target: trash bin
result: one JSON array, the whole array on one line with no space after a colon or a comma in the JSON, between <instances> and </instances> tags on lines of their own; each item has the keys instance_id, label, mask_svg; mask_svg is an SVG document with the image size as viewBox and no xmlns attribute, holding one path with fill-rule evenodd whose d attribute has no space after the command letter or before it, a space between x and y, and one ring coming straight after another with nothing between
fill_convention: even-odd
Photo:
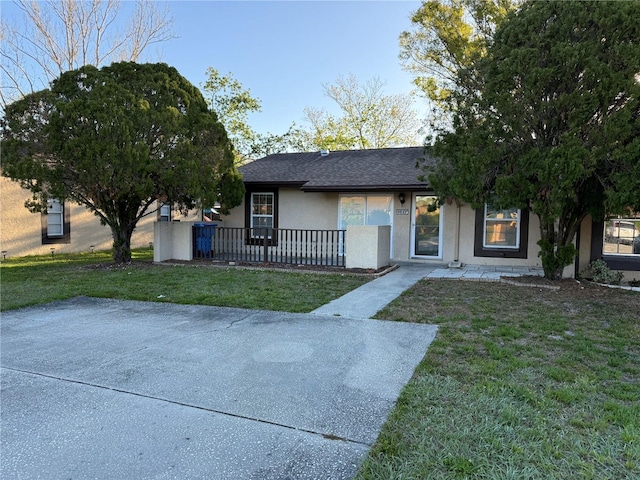
<instances>
[{"instance_id":1,"label":"trash bin","mask_svg":"<svg viewBox=\"0 0 640 480\"><path fill-rule=\"evenodd\" d=\"M194 258L212 258L213 249L212 246L213 239L215 232L215 227L218 225L214 223L194 223Z\"/></svg>"}]
</instances>

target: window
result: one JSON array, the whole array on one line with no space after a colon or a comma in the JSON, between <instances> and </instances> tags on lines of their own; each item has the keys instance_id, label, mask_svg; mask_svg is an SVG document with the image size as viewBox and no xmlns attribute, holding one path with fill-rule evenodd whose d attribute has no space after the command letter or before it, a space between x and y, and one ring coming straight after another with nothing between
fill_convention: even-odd
<instances>
[{"instance_id":1,"label":"window","mask_svg":"<svg viewBox=\"0 0 640 480\"><path fill-rule=\"evenodd\" d=\"M605 222L604 226L603 243L603 254L626 255L640 255L640 212L635 212L627 216L611 219Z\"/></svg>"},{"instance_id":2,"label":"window","mask_svg":"<svg viewBox=\"0 0 640 480\"><path fill-rule=\"evenodd\" d=\"M250 229L248 243L262 243L262 239L266 236L272 244L276 241L271 230L278 228L278 197L277 190L267 187L259 187L252 191L247 191L245 198L245 227Z\"/></svg>"},{"instance_id":3,"label":"window","mask_svg":"<svg viewBox=\"0 0 640 480\"><path fill-rule=\"evenodd\" d=\"M340 195L339 224L339 229L346 229L347 225L391 225L392 199L392 195Z\"/></svg>"},{"instance_id":4,"label":"window","mask_svg":"<svg viewBox=\"0 0 640 480\"><path fill-rule=\"evenodd\" d=\"M476 210L474 249L474 256L483 257L527 258L529 211L515 208L501 209L495 208L485 203L484 208Z\"/></svg>"},{"instance_id":5,"label":"window","mask_svg":"<svg viewBox=\"0 0 640 480\"><path fill-rule=\"evenodd\" d=\"M41 214L41 232L42 244L53 244L70 243L70 213L68 208L66 208L64 203L57 199L50 199L47 204L47 214Z\"/></svg>"},{"instance_id":6,"label":"window","mask_svg":"<svg viewBox=\"0 0 640 480\"><path fill-rule=\"evenodd\" d=\"M339 229L346 230L348 225L392 225L392 215L393 196L386 194L358 194L350 195L340 195L339 204L338 221ZM341 244L341 254L345 254L345 246ZM391 244L391 253L394 247Z\"/></svg>"},{"instance_id":7,"label":"window","mask_svg":"<svg viewBox=\"0 0 640 480\"><path fill-rule=\"evenodd\" d=\"M274 225L273 219L274 215L274 194L269 192L251 193L251 210L250 227L253 229L272 229Z\"/></svg>"},{"instance_id":8,"label":"window","mask_svg":"<svg viewBox=\"0 0 640 480\"><path fill-rule=\"evenodd\" d=\"M484 219L483 248L504 248L515 249L519 248L520 238L520 209L496 209L486 204L484 210Z\"/></svg>"},{"instance_id":9,"label":"window","mask_svg":"<svg viewBox=\"0 0 640 480\"><path fill-rule=\"evenodd\" d=\"M159 221L162 222L167 222L171 220L171 206L172 205L165 203L161 205L159 212Z\"/></svg>"},{"instance_id":10,"label":"window","mask_svg":"<svg viewBox=\"0 0 640 480\"><path fill-rule=\"evenodd\" d=\"M59 237L64 235L64 206L59 200L55 199L48 200L47 209L47 237Z\"/></svg>"},{"instance_id":11,"label":"window","mask_svg":"<svg viewBox=\"0 0 640 480\"><path fill-rule=\"evenodd\" d=\"M591 249L590 262L602 258L612 270L640 271L640 213L629 209L628 214L603 221L592 221Z\"/></svg>"}]
</instances>

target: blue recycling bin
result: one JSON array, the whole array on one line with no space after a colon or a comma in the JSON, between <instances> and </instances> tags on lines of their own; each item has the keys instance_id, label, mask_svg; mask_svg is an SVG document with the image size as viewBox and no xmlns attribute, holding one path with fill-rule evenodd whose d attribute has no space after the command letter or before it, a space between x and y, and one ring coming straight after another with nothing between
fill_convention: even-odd
<instances>
[{"instance_id":1,"label":"blue recycling bin","mask_svg":"<svg viewBox=\"0 0 640 480\"><path fill-rule=\"evenodd\" d=\"M213 223L194 223L194 230L195 258L212 258L212 244L217 224Z\"/></svg>"}]
</instances>

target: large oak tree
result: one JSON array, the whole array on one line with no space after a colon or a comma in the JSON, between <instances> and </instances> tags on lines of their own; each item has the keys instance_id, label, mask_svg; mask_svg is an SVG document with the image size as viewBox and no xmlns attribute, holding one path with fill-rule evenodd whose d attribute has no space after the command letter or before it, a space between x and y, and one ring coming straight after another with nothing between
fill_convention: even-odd
<instances>
[{"instance_id":1,"label":"large oak tree","mask_svg":"<svg viewBox=\"0 0 640 480\"><path fill-rule=\"evenodd\" d=\"M115 262L125 262L131 259L131 236L139 220L154 209L157 201L175 204L182 211L201 205L210 206L219 201L223 211L240 203L244 190L240 176L234 165L233 151L224 128L199 91L173 68L163 64L140 64L125 62L98 69L89 65L64 73L52 83L51 88L30 94L6 107L6 115L2 122L2 173L33 193L33 199L26 205L33 211L46 211L47 199L70 200L86 207L111 229L113 237L113 253Z\"/></svg>"},{"instance_id":2,"label":"large oak tree","mask_svg":"<svg viewBox=\"0 0 640 480\"><path fill-rule=\"evenodd\" d=\"M429 178L441 198L456 197L477 206L487 201L497 206L528 208L540 218L540 254L546 277L560 279L564 267L575 258L574 238L582 220L589 214L597 218L640 206L640 41L640 2L585 2L537 1L526 3L500 25L484 59L460 71L458 75L479 75L483 86L475 95L468 92L458 97L453 133L442 133L434 151L443 160Z\"/></svg>"}]
</instances>

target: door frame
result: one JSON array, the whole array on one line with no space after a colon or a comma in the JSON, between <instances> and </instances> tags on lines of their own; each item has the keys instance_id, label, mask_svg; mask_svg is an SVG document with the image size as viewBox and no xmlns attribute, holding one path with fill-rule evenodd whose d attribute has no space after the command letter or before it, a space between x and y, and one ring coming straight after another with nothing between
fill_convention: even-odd
<instances>
[{"instance_id":1,"label":"door frame","mask_svg":"<svg viewBox=\"0 0 640 480\"><path fill-rule=\"evenodd\" d=\"M438 241L438 256L419 254L416 253L415 243L416 239L416 223L417 201L417 197L429 197L435 199L437 202L437 197L432 194L416 193L415 191L412 195L412 211L410 225L410 258L421 259L443 260L443 247L444 225L444 218L442 206L438 206L439 216L439 223L438 228L439 232Z\"/></svg>"}]
</instances>

